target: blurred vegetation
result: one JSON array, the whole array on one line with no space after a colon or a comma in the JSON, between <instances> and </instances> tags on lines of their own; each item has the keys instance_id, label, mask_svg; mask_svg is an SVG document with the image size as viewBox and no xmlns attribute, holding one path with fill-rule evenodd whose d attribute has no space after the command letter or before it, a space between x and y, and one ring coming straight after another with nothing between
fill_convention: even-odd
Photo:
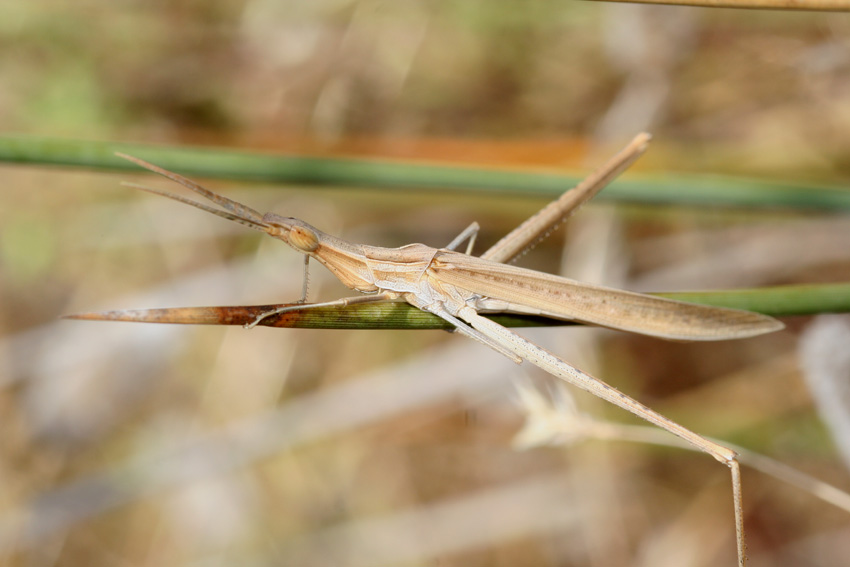
<instances>
[{"instance_id":1,"label":"blurred vegetation","mask_svg":"<svg viewBox=\"0 0 850 567\"><path fill-rule=\"evenodd\" d=\"M144 174L88 172L32 165L3 166L0 211L0 564L146 564L431 565L733 565L731 501L725 467L687 452L602 443L514 452L510 441L525 419L511 393L518 368L464 339L436 332L225 329L56 321L58 315L98 309L272 303L299 297L301 258L241 227L117 186L123 179L152 183ZM35 0L0 4L0 120L2 135L217 148L338 158L359 157L583 175L640 129L654 133L653 147L635 168L641 178L688 177L734 194L719 175L749 178L761 186L845 187L850 176L850 19L840 15L548 2L209 1L133 2ZM592 204L569 222L564 262L560 232L521 262L530 267L637 290L674 290L846 282L850 271L850 224L835 210L748 210L705 202L690 207ZM527 331L534 340L699 432L740 443L848 489L847 473L804 387L811 366L797 352L817 321L788 317L786 332L747 341L692 345L580 329ZM354 241L393 247L415 241L443 245L474 219L482 223L481 250L541 206L542 200L495 194L384 192L368 186L337 187L210 181L210 187L259 209L294 215ZM781 484L745 470L744 489L750 550L754 565L841 565L846 555L847 515ZM329 300L347 293L314 267L310 297ZM843 345L822 340L821 359L840 377ZM631 419L580 396L581 410L625 421ZM552 381L522 367L545 394Z\"/></svg>"}]
</instances>

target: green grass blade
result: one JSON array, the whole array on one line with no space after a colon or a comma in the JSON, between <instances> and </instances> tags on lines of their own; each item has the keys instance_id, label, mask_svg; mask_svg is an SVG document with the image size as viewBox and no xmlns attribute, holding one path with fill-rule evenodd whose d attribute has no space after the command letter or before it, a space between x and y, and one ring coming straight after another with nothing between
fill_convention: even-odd
<instances>
[{"instance_id":1,"label":"green grass blade","mask_svg":"<svg viewBox=\"0 0 850 567\"><path fill-rule=\"evenodd\" d=\"M757 312L776 317L850 312L850 283L792 285L722 291L659 293L660 296L714 306L734 308Z\"/></svg>"},{"instance_id":2,"label":"green grass blade","mask_svg":"<svg viewBox=\"0 0 850 567\"><path fill-rule=\"evenodd\" d=\"M57 165L116 170L139 171L136 166L113 155L118 151L139 157L182 175L307 185L407 189L465 190L471 192L527 194L537 196L556 196L579 181L579 177L554 172L433 165L373 160L261 154L226 150L12 136L0 137L0 161L44 165ZM850 210L850 191L835 188L799 185L724 177L658 176L641 180L616 181L599 196L603 199L664 204L725 206L736 207Z\"/></svg>"},{"instance_id":3,"label":"green grass blade","mask_svg":"<svg viewBox=\"0 0 850 567\"><path fill-rule=\"evenodd\" d=\"M749 310L772 316L805 315L829 312L850 312L850 284L814 284L803 286L784 286L765 288L718 291L663 293L658 296L715 306ZM374 303L343 306L306 307L266 318L260 324L265 326L291 328L352 329L451 329L450 325L441 318L404 303ZM206 307L124 310L72 315L67 318L87 320L187 324L227 325L245 325L253 322L256 317L280 306L276 305L257 306ZM552 326L572 324L567 322L538 316L495 314L487 316L506 327Z\"/></svg>"}]
</instances>

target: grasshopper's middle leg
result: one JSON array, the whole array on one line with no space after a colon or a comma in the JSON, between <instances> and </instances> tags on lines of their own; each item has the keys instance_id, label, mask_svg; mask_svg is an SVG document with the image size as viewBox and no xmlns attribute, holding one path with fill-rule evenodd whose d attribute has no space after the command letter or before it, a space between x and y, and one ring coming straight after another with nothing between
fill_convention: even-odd
<instances>
[{"instance_id":1,"label":"grasshopper's middle leg","mask_svg":"<svg viewBox=\"0 0 850 567\"><path fill-rule=\"evenodd\" d=\"M480 228L480 226L477 222L473 222L456 237L446 246L447 250L455 251L465 240L470 239L465 252L469 256L471 253Z\"/></svg>"}]
</instances>

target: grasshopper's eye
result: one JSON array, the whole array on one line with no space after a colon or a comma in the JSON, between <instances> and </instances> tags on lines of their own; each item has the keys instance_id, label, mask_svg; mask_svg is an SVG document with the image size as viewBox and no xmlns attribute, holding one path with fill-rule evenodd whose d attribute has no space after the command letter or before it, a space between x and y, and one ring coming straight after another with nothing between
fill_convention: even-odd
<instances>
[{"instance_id":1,"label":"grasshopper's eye","mask_svg":"<svg viewBox=\"0 0 850 567\"><path fill-rule=\"evenodd\" d=\"M311 252L317 249L319 244L318 237L315 232L307 228L299 226L294 226L289 233L289 241L292 246L304 252Z\"/></svg>"}]
</instances>

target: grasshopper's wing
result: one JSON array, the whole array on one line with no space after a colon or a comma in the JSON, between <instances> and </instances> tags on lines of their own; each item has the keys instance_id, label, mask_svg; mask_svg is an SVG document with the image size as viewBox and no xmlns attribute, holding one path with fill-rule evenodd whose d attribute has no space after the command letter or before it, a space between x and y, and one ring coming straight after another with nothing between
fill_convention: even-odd
<instances>
[{"instance_id":1,"label":"grasshopper's wing","mask_svg":"<svg viewBox=\"0 0 850 567\"><path fill-rule=\"evenodd\" d=\"M668 339L692 341L733 339L749 337L782 329L782 323L768 316L746 311L700 305L583 283L565 278L452 252L442 252L435 257L429 270L436 279L485 298L490 298L506 304L506 310L533 313Z\"/></svg>"}]
</instances>

